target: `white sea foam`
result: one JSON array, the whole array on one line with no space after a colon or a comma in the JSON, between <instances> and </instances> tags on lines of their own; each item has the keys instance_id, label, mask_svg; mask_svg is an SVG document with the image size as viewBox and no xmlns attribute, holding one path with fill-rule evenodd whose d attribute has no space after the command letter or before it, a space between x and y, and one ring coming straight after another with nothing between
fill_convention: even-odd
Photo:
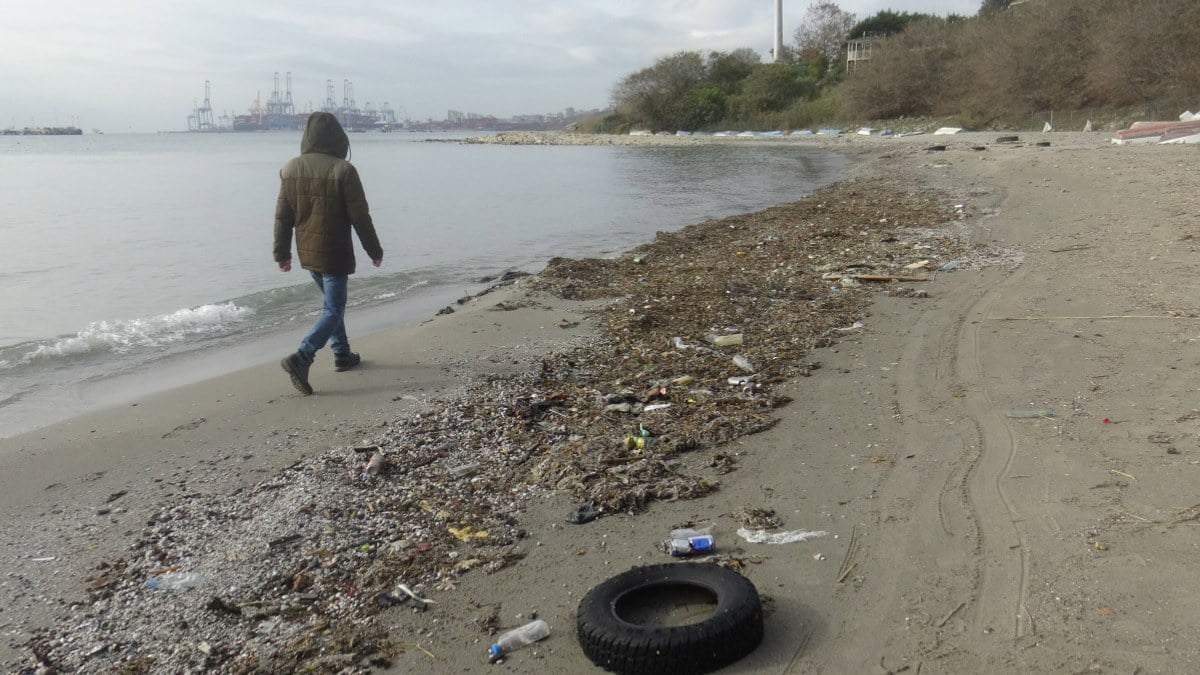
<instances>
[{"instance_id":1,"label":"white sea foam","mask_svg":"<svg viewBox=\"0 0 1200 675\"><path fill-rule=\"evenodd\" d=\"M25 360L46 359L104 351L126 353L140 349L159 347L199 335L219 333L255 314L253 309L237 306L232 302L180 310L152 317L127 320L93 322L77 334L40 345L27 356Z\"/></svg>"}]
</instances>

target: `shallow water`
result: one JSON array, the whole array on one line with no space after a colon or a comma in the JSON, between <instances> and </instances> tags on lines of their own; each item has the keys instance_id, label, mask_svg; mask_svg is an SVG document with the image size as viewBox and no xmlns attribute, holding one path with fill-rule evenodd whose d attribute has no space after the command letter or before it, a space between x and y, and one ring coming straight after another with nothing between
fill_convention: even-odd
<instances>
[{"instance_id":1,"label":"shallow water","mask_svg":"<svg viewBox=\"0 0 1200 675\"><path fill-rule=\"evenodd\" d=\"M279 273L271 258L272 220L280 166L298 151L299 133L97 135L66 137L0 137L0 283L0 437L79 408L73 393L80 382L105 380L161 359L264 340L296 342L319 300L304 272ZM351 282L351 307L387 304L408 320L430 313L450 298L480 289L479 279L508 270L538 271L551 256L611 256L653 237L655 232L797 199L838 177L847 160L824 150L792 146L712 144L661 147L484 145L460 143L462 136L397 133L352 135L352 160L360 171L385 253L384 266L375 270L360 252L359 271Z\"/></svg>"}]
</instances>

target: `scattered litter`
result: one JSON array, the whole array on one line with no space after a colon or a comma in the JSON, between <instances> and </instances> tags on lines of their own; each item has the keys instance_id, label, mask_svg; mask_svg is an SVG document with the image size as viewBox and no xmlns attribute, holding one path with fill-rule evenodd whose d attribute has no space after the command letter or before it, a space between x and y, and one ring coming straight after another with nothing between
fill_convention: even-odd
<instances>
[{"instance_id":1,"label":"scattered litter","mask_svg":"<svg viewBox=\"0 0 1200 675\"><path fill-rule=\"evenodd\" d=\"M716 347L734 346L743 345L743 333L733 333L735 334L721 335L715 335L709 336L709 341Z\"/></svg>"},{"instance_id":2,"label":"scattered litter","mask_svg":"<svg viewBox=\"0 0 1200 675\"><path fill-rule=\"evenodd\" d=\"M918 190L884 171L848 179L794 203L659 233L651 243L617 259L554 259L523 287L572 300L603 300L587 322L596 329L549 353L521 344L504 348L505 367L468 380L448 396L418 393L395 397L410 403L382 413L379 428L363 427L362 454L343 446L314 451L231 497L222 490L183 488L188 499L170 499L147 514L130 547L85 582L106 598L81 610L80 621L61 622L31 636L29 647L63 672L136 670L142 656L153 658L156 671L236 671L247 635L245 621L213 621L202 594L148 593L146 583L160 560L183 569L220 571L211 583L227 604L264 619L254 628L254 656L282 672L366 670L381 659L389 621L375 619L382 607L375 598L399 579L447 593L469 572L494 573L516 563L531 545L522 523L527 505L551 492L566 496L565 508L590 501L603 514L641 514L655 501L695 500L718 489L717 473L694 451L735 447L738 439L773 427L787 398L776 385L813 368L813 354L837 346L838 328L866 315L875 290L898 289L892 283L831 291L821 273L873 274L887 281L920 259L969 261L972 269L1009 262L1007 251L973 244L941 191ZM671 402L669 429L656 430L654 452L632 453L620 443L643 404ZM695 338L732 326L747 337L745 344L716 359L706 342L684 351L672 348L672 336ZM315 429L302 428L246 441L281 454L328 437ZM203 628L211 657L177 641L151 644L144 638L185 622ZM724 383L738 372L728 359L738 351L760 368L760 375ZM357 480L374 452L385 454L388 466L375 479ZM472 479L453 479L450 469L473 461L481 466ZM464 541L447 531L468 524L488 536ZM267 541L299 531L304 540L267 550ZM669 383L669 396L649 402L641 393ZM626 413L604 412L611 404L625 404ZM633 253L645 258L636 269L628 260ZM754 246L772 237L768 252ZM111 645L139 645L138 653Z\"/></svg>"},{"instance_id":3,"label":"scattered litter","mask_svg":"<svg viewBox=\"0 0 1200 675\"><path fill-rule=\"evenodd\" d=\"M643 407L643 412L653 412L651 411L666 409L671 407L671 403L656 403L654 404L648 404Z\"/></svg>"},{"instance_id":4,"label":"scattered litter","mask_svg":"<svg viewBox=\"0 0 1200 675\"><path fill-rule=\"evenodd\" d=\"M489 648L489 661L496 664L507 654L515 650L548 637L550 633L550 628L544 620L539 619L507 632L502 635Z\"/></svg>"},{"instance_id":5,"label":"scattered litter","mask_svg":"<svg viewBox=\"0 0 1200 675\"><path fill-rule=\"evenodd\" d=\"M376 450L371 456L367 463L364 473L367 475L378 475L383 469L386 462L384 454L381 450Z\"/></svg>"},{"instance_id":6,"label":"scattered litter","mask_svg":"<svg viewBox=\"0 0 1200 675\"><path fill-rule=\"evenodd\" d=\"M748 375L746 376L732 376L727 379L727 382L732 385L739 386L746 388L754 386L754 375Z\"/></svg>"},{"instance_id":7,"label":"scattered litter","mask_svg":"<svg viewBox=\"0 0 1200 675\"><path fill-rule=\"evenodd\" d=\"M838 328L833 329L839 332L848 332L857 330L866 327L861 321L856 321L851 325L846 327Z\"/></svg>"},{"instance_id":8,"label":"scattered litter","mask_svg":"<svg viewBox=\"0 0 1200 675\"><path fill-rule=\"evenodd\" d=\"M30 559L34 562L44 562L53 561L57 559L55 556L50 556L48 557L44 557L34 558Z\"/></svg>"},{"instance_id":9,"label":"scattered litter","mask_svg":"<svg viewBox=\"0 0 1200 675\"><path fill-rule=\"evenodd\" d=\"M734 356L732 360L734 364L744 371L751 373L757 372L757 370L753 364L743 355L739 354Z\"/></svg>"},{"instance_id":10,"label":"scattered litter","mask_svg":"<svg viewBox=\"0 0 1200 675\"><path fill-rule=\"evenodd\" d=\"M396 584L396 589L391 591L385 591L376 596L377 601L385 607L393 607L391 605L406 604L413 608L413 611L425 611L429 605L438 603L417 595L407 585L401 584Z\"/></svg>"},{"instance_id":11,"label":"scattered litter","mask_svg":"<svg viewBox=\"0 0 1200 675\"><path fill-rule=\"evenodd\" d=\"M740 527L736 533L749 543L762 544L783 544L801 542L814 538L826 536L827 531L809 531L797 530L775 533L771 533L764 530L757 530L753 531Z\"/></svg>"},{"instance_id":12,"label":"scattered litter","mask_svg":"<svg viewBox=\"0 0 1200 675\"><path fill-rule=\"evenodd\" d=\"M660 544L661 549L666 553L674 557L684 557L711 553L715 548L715 538L710 527L697 529L689 528L679 528L671 530L667 537Z\"/></svg>"},{"instance_id":13,"label":"scattered litter","mask_svg":"<svg viewBox=\"0 0 1200 675\"><path fill-rule=\"evenodd\" d=\"M447 527L447 531L452 535L462 541L467 541L473 539L486 539L490 533L486 530L478 529L470 525L465 525L460 527Z\"/></svg>"},{"instance_id":14,"label":"scattered litter","mask_svg":"<svg viewBox=\"0 0 1200 675\"><path fill-rule=\"evenodd\" d=\"M945 263L938 268L938 271L942 272L946 272L951 271L958 269L959 265L958 261L953 261L953 260Z\"/></svg>"}]
</instances>

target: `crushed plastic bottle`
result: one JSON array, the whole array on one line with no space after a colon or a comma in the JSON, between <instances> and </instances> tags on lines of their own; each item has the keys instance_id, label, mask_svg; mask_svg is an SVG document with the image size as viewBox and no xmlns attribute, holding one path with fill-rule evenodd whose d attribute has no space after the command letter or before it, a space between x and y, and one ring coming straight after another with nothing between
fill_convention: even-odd
<instances>
[{"instance_id":1,"label":"crushed plastic bottle","mask_svg":"<svg viewBox=\"0 0 1200 675\"><path fill-rule=\"evenodd\" d=\"M160 590L181 590L195 587L203 584L204 579L201 574L194 572L183 572L173 571L159 574L150 578L147 583L151 589Z\"/></svg>"},{"instance_id":2,"label":"crushed plastic bottle","mask_svg":"<svg viewBox=\"0 0 1200 675\"><path fill-rule=\"evenodd\" d=\"M697 529L689 528L680 528L671 530L666 539L661 542L661 547L664 552L674 557L683 557L711 553L715 548L715 538L712 533L711 527Z\"/></svg>"},{"instance_id":3,"label":"crushed plastic bottle","mask_svg":"<svg viewBox=\"0 0 1200 675\"><path fill-rule=\"evenodd\" d=\"M550 628L544 620L539 619L506 632L499 637L489 648L489 660L494 663L512 651L546 638L550 633Z\"/></svg>"}]
</instances>

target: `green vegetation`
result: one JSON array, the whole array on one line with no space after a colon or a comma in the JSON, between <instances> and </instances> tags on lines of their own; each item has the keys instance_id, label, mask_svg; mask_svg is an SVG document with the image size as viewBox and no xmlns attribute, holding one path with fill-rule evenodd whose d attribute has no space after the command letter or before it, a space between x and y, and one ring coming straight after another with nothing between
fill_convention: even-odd
<instances>
[{"instance_id":1,"label":"green vegetation","mask_svg":"<svg viewBox=\"0 0 1200 675\"><path fill-rule=\"evenodd\" d=\"M1167 117L1200 104L1200 4L1192 0L1039 0L984 0L973 18L884 11L857 23L833 2L815 3L779 61L764 63L754 50L676 53L622 79L612 90L612 112L581 125L584 131L619 133L641 128L654 131L744 129L790 129L935 119L967 128L1012 128L1051 110L1070 119L1072 111L1087 111L1097 118L1149 111L1173 111ZM871 37L871 57L846 70L846 40Z\"/></svg>"}]
</instances>

